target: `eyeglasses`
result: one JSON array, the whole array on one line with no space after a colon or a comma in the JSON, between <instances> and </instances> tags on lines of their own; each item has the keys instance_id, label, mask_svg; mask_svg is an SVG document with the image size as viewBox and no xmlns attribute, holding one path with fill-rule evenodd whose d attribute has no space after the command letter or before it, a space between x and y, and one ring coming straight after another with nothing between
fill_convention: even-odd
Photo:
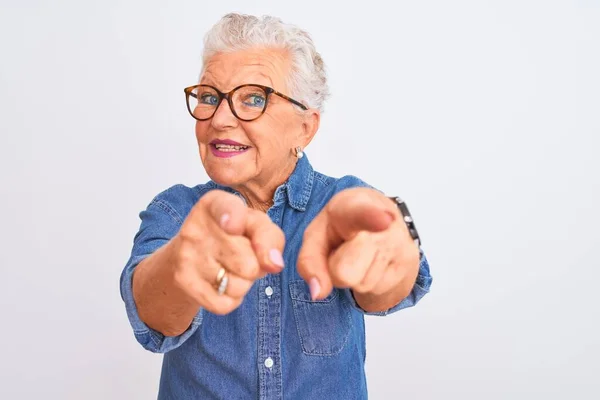
<instances>
[{"instance_id":1,"label":"eyeglasses","mask_svg":"<svg viewBox=\"0 0 600 400\"><path fill-rule=\"evenodd\" d=\"M212 118L222 101L226 99L233 114L239 119L243 121L251 121L256 119L264 113L268 105L269 95L274 94L290 102L304 110L308 109L305 105L269 87L255 84L246 84L237 87L227 93L223 93L214 87L209 85L197 85L188 87L184 89L188 111L193 118L200 121L204 121Z\"/></svg>"}]
</instances>

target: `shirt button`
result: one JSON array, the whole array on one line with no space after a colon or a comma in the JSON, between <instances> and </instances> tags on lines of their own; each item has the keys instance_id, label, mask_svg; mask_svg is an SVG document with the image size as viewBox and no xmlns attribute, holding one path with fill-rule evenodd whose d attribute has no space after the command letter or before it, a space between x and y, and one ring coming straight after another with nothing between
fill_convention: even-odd
<instances>
[{"instance_id":1,"label":"shirt button","mask_svg":"<svg viewBox=\"0 0 600 400\"><path fill-rule=\"evenodd\" d=\"M271 297L274 291L273 290L271 286L267 286L265 290L265 294L269 297Z\"/></svg>"},{"instance_id":2,"label":"shirt button","mask_svg":"<svg viewBox=\"0 0 600 400\"><path fill-rule=\"evenodd\" d=\"M272 368L274 363L272 359L272 357L271 359L270 357L266 359L264 363L267 368Z\"/></svg>"}]
</instances>

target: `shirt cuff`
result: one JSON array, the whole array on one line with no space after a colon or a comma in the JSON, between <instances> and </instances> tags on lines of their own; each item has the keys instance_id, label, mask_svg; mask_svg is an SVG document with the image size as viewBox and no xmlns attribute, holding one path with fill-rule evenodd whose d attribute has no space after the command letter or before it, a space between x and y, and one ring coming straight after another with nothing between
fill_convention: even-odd
<instances>
[{"instance_id":1,"label":"shirt cuff","mask_svg":"<svg viewBox=\"0 0 600 400\"><path fill-rule=\"evenodd\" d=\"M120 283L121 296L125 304L127 315L135 337L138 342L147 350L157 353L165 353L178 347L185 342L188 338L192 336L202 321L203 312L202 308L193 319L187 330L180 335L171 337L163 334L151 328L142 321L139 316L133 295L132 285L134 268L149 255L131 257L121 276Z\"/></svg>"}]
</instances>

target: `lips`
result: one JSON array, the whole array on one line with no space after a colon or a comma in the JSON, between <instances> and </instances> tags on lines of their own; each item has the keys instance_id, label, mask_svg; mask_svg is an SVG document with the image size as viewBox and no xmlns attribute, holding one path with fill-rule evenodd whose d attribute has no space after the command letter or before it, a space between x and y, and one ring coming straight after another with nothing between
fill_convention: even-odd
<instances>
[{"instance_id":1,"label":"lips","mask_svg":"<svg viewBox=\"0 0 600 400\"><path fill-rule=\"evenodd\" d=\"M236 156L245 153L252 146L245 145L241 143L228 139L215 139L209 143L209 146L213 155L220 158L228 158Z\"/></svg>"}]
</instances>

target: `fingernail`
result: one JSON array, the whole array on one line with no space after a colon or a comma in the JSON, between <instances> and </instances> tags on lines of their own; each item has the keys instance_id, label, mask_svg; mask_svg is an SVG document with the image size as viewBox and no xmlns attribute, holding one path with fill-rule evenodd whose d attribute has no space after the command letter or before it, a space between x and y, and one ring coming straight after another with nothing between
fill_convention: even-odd
<instances>
[{"instance_id":1,"label":"fingernail","mask_svg":"<svg viewBox=\"0 0 600 400\"><path fill-rule=\"evenodd\" d=\"M271 249L269 252L269 256L272 263L281 268L285 267L284 266L284 261L282 255L280 251L276 249Z\"/></svg>"},{"instance_id":2,"label":"fingernail","mask_svg":"<svg viewBox=\"0 0 600 400\"><path fill-rule=\"evenodd\" d=\"M230 215L228 214L223 214L220 220L220 224L221 228L225 228L228 221L229 221L230 217Z\"/></svg>"},{"instance_id":3,"label":"fingernail","mask_svg":"<svg viewBox=\"0 0 600 400\"><path fill-rule=\"evenodd\" d=\"M309 287L311 295L312 300L315 301L320 292L321 288L319 281L314 277L310 279L309 283Z\"/></svg>"}]
</instances>

